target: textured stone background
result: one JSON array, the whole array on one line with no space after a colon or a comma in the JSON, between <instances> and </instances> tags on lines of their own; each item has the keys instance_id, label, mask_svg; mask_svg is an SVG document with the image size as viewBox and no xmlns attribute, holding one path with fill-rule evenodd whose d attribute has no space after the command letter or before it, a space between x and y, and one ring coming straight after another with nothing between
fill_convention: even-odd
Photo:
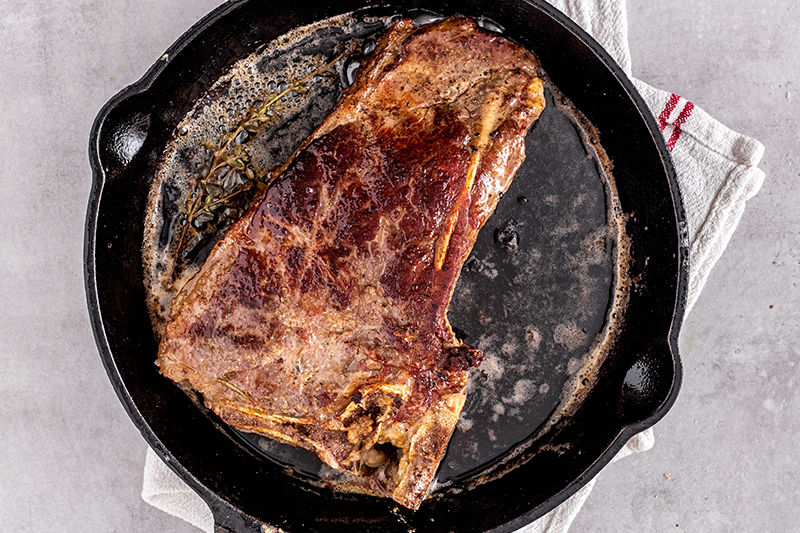
<instances>
[{"instance_id":1,"label":"textured stone background","mask_svg":"<svg viewBox=\"0 0 800 533\"><path fill-rule=\"evenodd\" d=\"M760 139L768 147L762 165L768 176L762 192L751 202L741 224L683 330L684 385L676 406L656 428L656 448L608 467L572 530L578 532L704 531L796 531L797 503L800 499L798 386L800 347L800 186L800 155L800 9L789 0L751 2L724 0L659 2L628 0L634 75L687 97L729 126ZM193 531L191 527L144 504L139 497L145 444L117 401L99 362L88 323L82 281L83 224L90 181L86 145L91 122L104 101L137 79L185 29L218 4L218 0L104 0L0 0L0 320L0 528L6 531L124 532Z\"/></svg>"}]
</instances>

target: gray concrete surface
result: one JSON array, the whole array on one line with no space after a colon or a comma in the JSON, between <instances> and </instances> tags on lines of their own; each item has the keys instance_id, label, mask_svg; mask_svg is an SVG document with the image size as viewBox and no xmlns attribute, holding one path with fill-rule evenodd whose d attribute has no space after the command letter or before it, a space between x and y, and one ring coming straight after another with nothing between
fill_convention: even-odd
<instances>
[{"instance_id":1,"label":"gray concrete surface","mask_svg":"<svg viewBox=\"0 0 800 533\"><path fill-rule=\"evenodd\" d=\"M705 531L795 531L800 489L796 436L800 431L798 403L800 316L800 155L800 10L789 0L769 0L757 3L726 0L660 2L629 0L630 36L636 76L684 95L730 126L758 138L766 145L764 190L753 201L685 327L681 342L686 373L682 392L672 412L656 427L655 449L614 464L605 471L573 528L575 532ZM88 130L99 107L122 87L136 80L176 37L219 1L101 0L0 0L0 346L0 529L7 531L123 532L194 531L191 527L148 506L139 499L145 444L124 413L108 383L96 353L85 310L82 277L83 224L90 179L86 153Z\"/></svg>"}]
</instances>

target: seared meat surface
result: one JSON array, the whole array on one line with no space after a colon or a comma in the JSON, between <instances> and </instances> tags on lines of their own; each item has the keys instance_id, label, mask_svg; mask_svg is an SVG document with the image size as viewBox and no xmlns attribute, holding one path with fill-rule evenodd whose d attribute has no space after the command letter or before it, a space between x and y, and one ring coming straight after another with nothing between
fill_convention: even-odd
<instances>
[{"instance_id":1,"label":"seared meat surface","mask_svg":"<svg viewBox=\"0 0 800 533\"><path fill-rule=\"evenodd\" d=\"M420 27L407 20L396 23L386 34L329 116L277 174L273 183L215 247L199 272L177 295L156 361L165 376L201 392L206 405L232 426L311 450L330 466L353 474L353 487L366 493L389 497L410 508L418 508L425 497L464 404L468 369L481 361L481 351L458 342L445 315L458 276L478 233L524 158L524 136L545 105L536 59L527 50L460 17Z\"/></svg>"}]
</instances>

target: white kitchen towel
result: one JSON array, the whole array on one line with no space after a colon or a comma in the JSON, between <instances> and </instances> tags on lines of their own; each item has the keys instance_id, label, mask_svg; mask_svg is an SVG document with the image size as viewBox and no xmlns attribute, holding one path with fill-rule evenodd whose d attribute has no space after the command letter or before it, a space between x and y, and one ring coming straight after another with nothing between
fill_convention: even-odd
<instances>
[{"instance_id":1,"label":"white kitchen towel","mask_svg":"<svg viewBox=\"0 0 800 533\"><path fill-rule=\"evenodd\" d=\"M641 81L632 79L656 119L671 152L686 210L691 262L687 313L694 304L712 268L724 250L742 215L747 201L759 191L764 179L764 172L757 167L765 149L758 141L730 130L689 101L672 93L654 88ZM548 0L556 7L581 26L603 46L630 77L631 63L627 37L627 20L624 0ZM213 531L213 519L207 505L152 452L148 449L145 465L142 498L155 507L179 517L207 532ZM531 524L520 529L518 533L565 533L594 486L594 479L563 504ZM653 430L649 429L630 440L614 460L652 448Z\"/></svg>"}]
</instances>

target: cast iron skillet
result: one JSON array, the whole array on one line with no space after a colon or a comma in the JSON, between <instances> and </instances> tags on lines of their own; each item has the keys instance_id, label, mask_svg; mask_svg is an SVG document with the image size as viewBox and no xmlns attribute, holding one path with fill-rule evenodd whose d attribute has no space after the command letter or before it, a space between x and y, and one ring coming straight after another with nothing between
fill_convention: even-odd
<instances>
[{"instance_id":1,"label":"cast iron skillet","mask_svg":"<svg viewBox=\"0 0 800 533\"><path fill-rule=\"evenodd\" d=\"M652 116L624 73L595 41L557 10L540 0L418 0L377 6L389 13L420 8L438 13L488 17L505 28L505 35L532 49L557 87L587 116L600 133L600 141L612 162L621 206L627 216L626 231L632 240L628 313L614 352L603 362L598 379L575 413L546 433L499 478L427 500L416 513L398 508L393 502L363 496L339 495L284 474L281 467L255 454L214 417L205 415L176 386L159 375L153 363L157 349L145 304L141 259L144 213L149 182L159 155L178 122L224 69L256 48L295 27L365 7L359 0L278 2L238 0L219 7L184 34L141 80L111 99L99 113L91 132L90 157L94 180L89 203L85 241L85 274L89 312L100 354L114 388L132 420L158 455L210 505L219 531L253 532L276 527L291 531L483 531L511 531L530 522L560 504L595 475L632 436L662 418L677 397L681 372L676 344L685 306L688 266L684 214L669 154Z\"/></svg>"}]
</instances>

